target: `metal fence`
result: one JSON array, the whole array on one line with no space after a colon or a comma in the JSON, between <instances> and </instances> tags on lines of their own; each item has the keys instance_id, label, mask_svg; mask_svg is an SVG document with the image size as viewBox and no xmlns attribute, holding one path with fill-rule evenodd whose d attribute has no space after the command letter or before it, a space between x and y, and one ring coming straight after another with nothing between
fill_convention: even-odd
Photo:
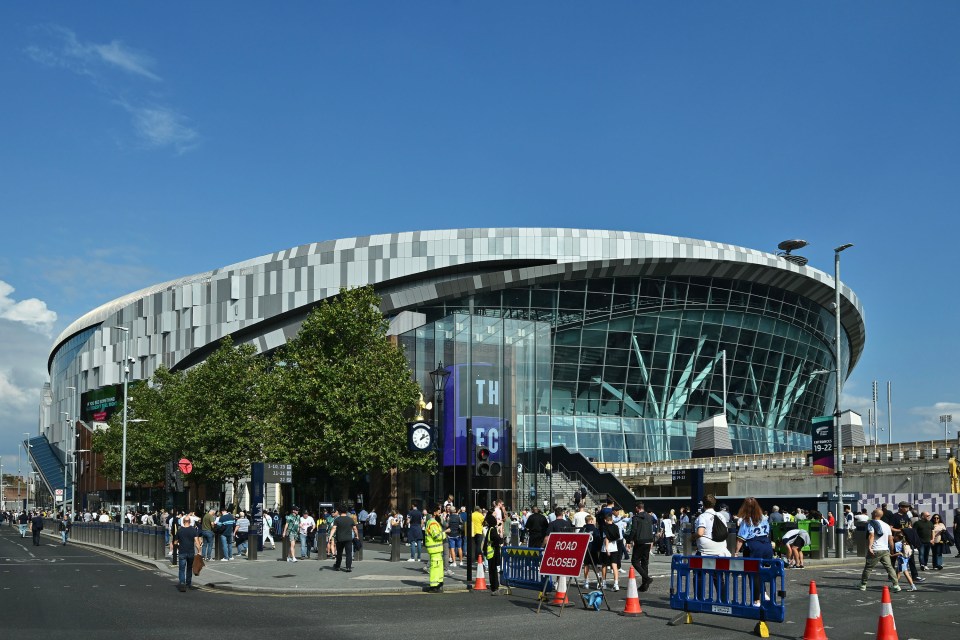
<instances>
[{"instance_id":1,"label":"metal fence","mask_svg":"<svg viewBox=\"0 0 960 640\"><path fill-rule=\"evenodd\" d=\"M155 560L161 560L166 557L167 545L165 541L165 527L161 526L130 524L124 525L123 544L121 548L121 524L114 522L72 522L69 534L69 540L94 544ZM44 524L45 530L60 536L58 520L47 519Z\"/></svg>"}]
</instances>

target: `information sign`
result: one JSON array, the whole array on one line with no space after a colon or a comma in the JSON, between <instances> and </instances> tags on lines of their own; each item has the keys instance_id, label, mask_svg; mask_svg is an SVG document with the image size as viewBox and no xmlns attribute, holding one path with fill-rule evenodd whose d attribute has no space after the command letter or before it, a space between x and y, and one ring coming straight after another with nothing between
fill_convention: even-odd
<instances>
[{"instance_id":1,"label":"information sign","mask_svg":"<svg viewBox=\"0 0 960 640\"><path fill-rule=\"evenodd\" d=\"M292 483L292 464L264 463L264 483Z\"/></svg>"},{"instance_id":2,"label":"information sign","mask_svg":"<svg viewBox=\"0 0 960 640\"><path fill-rule=\"evenodd\" d=\"M591 537L591 533L551 533L543 553L539 571L541 576L551 575L571 577L575 578L581 574L584 561Z\"/></svg>"}]
</instances>

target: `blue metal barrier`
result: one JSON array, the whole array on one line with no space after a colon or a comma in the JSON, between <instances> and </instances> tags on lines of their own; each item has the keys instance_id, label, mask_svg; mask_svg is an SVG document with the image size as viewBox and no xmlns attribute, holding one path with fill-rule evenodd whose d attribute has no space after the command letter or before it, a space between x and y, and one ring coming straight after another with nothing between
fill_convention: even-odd
<instances>
[{"instance_id":1,"label":"blue metal barrier","mask_svg":"<svg viewBox=\"0 0 960 640\"><path fill-rule=\"evenodd\" d=\"M762 622L783 622L785 618L785 572L782 560L776 559L764 560L758 559L703 556L684 556L676 555L672 557L670 604L672 609L685 611L686 622L690 622L690 614L695 612L758 620ZM759 606L753 606L756 600L760 601Z\"/></svg>"},{"instance_id":2,"label":"blue metal barrier","mask_svg":"<svg viewBox=\"0 0 960 640\"><path fill-rule=\"evenodd\" d=\"M539 591L543 586L543 578L538 571L544 549L518 546L504 546L501 553L500 582L511 592L511 588L518 588L531 589ZM552 578L547 583L546 592L554 590Z\"/></svg>"}]
</instances>

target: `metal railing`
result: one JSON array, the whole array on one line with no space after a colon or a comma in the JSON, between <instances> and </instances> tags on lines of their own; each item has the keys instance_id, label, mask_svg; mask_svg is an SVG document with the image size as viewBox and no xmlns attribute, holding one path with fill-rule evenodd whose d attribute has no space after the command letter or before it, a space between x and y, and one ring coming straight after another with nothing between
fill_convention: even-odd
<instances>
[{"instance_id":1,"label":"metal railing","mask_svg":"<svg viewBox=\"0 0 960 640\"><path fill-rule=\"evenodd\" d=\"M68 540L93 544L111 549L122 551L154 560L161 560L165 558L167 550L165 539L165 527L161 526L130 524L125 525L122 548L120 542L121 524L116 522L72 522L68 536ZM59 521L54 519L45 519L44 530L60 537Z\"/></svg>"},{"instance_id":2,"label":"metal railing","mask_svg":"<svg viewBox=\"0 0 960 640\"><path fill-rule=\"evenodd\" d=\"M812 454L808 449L788 452L740 455L632 463L594 463L599 470L608 471L622 477L638 476L667 475L678 469L702 468L708 472L723 472L749 470L799 468L810 466ZM843 448L842 455L844 465L878 465L917 462L944 461L952 454L957 452L957 446L943 446L943 441L919 441L886 445L869 445Z\"/></svg>"}]
</instances>

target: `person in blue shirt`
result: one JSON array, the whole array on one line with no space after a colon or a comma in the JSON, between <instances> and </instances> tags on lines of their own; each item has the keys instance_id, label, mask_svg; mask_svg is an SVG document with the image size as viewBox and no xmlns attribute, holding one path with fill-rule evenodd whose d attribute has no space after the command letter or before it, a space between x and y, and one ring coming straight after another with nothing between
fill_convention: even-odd
<instances>
[{"instance_id":1,"label":"person in blue shirt","mask_svg":"<svg viewBox=\"0 0 960 640\"><path fill-rule=\"evenodd\" d=\"M736 554L740 554L741 548L745 547L744 556L757 559L773 559L773 551L770 536L770 525L767 517L763 513L757 500L752 497L746 497L737 515L740 524L737 536ZM754 606L760 606L761 593L762 589L758 573L753 579ZM769 599L769 594L764 594L765 599Z\"/></svg>"}]
</instances>

